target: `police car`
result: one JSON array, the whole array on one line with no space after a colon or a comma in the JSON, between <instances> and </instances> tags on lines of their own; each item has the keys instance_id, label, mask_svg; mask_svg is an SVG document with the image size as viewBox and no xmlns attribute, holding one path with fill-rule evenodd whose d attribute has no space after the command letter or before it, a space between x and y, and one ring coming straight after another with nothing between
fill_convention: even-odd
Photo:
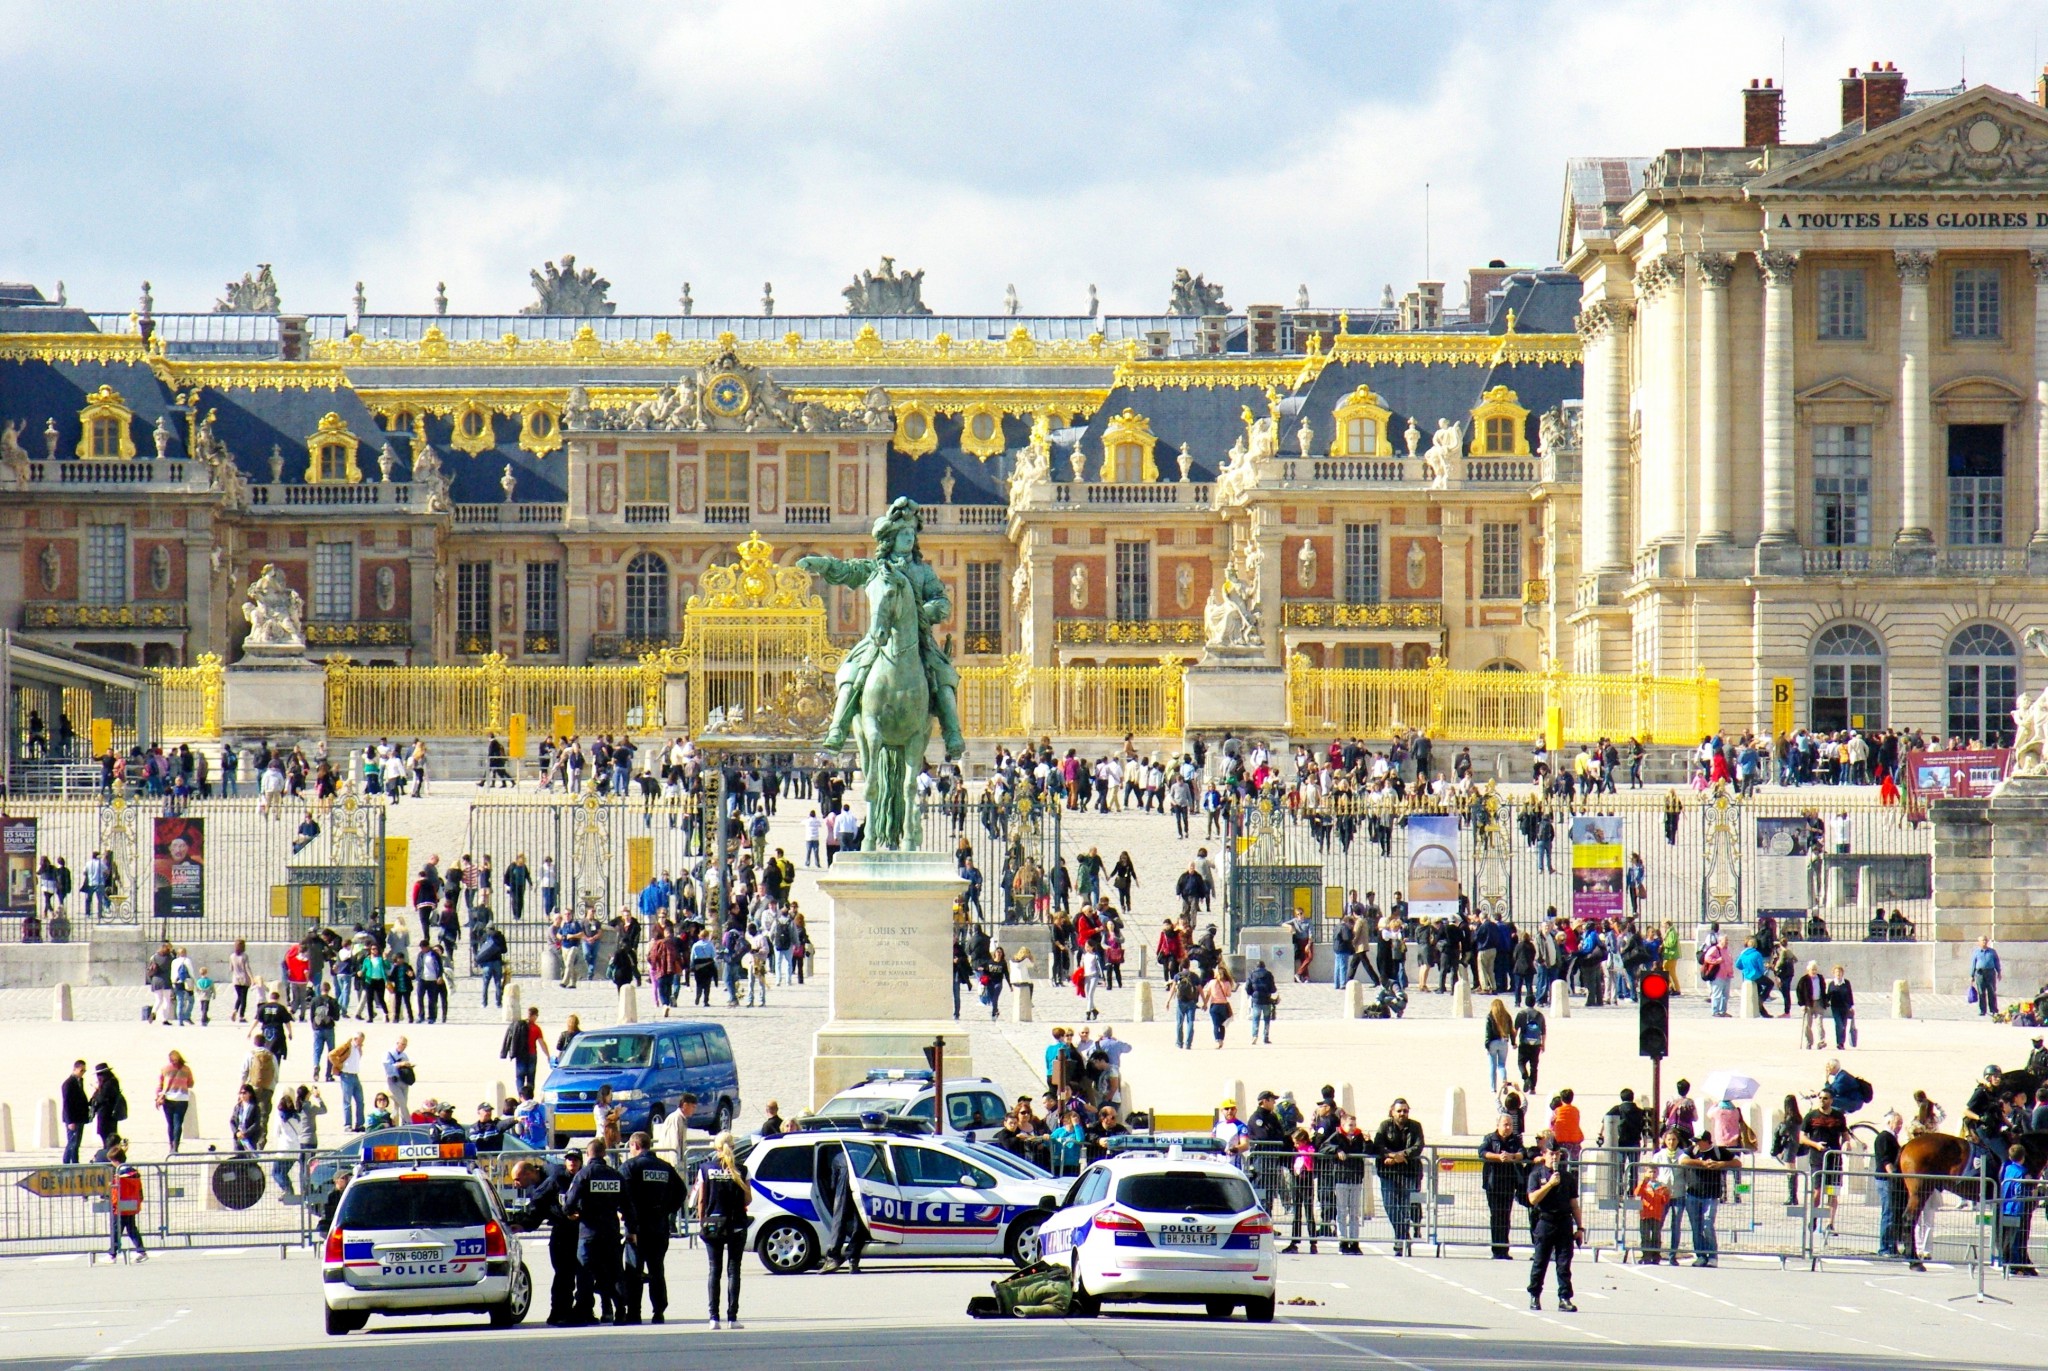
<instances>
[{"instance_id":1,"label":"police car","mask_svg":"<svg viewBox=\"0 0 2048 1371\"><path fill-rule=\"evenodd\" d=\"M825 1149L845 1149L855 1197L872 1236L864 1257L1004 1257L1022 1268L1035 1260L1039 1225L1054 1206L1059 1183L1040 1167L991 1146L932 1135L927 1124L870 1114L866 1119L810 1119L798 1131L753 1142L744 1159L751 1178L756 1253L770 1274L795 1274L815 1267L823 1254L821 1236L831 1225L814 1203L813 1181Z\"/></svg>"},{"instance_id":2,"label":"police car","mask_svg":"<svg viewBox=\"0 0 2048 1371\"><path fill-rule=\"evenodd\" d=\"M935 1081L931 1070L890 1068L871 1070L864 1081L835 1095L817 1111L815 1117L850 1121L870 1112L890 1117L916 1118L931 1125L934 1115ZM992 1079L948 1078L944 1086L947 1096L945 1133L971 1140L986 1140L999 1129L1008 1113L1000 1088Z\"/></svg>"},{"instance_id":3,"label":"police car","mask_svg":"<svg viewBox=\"0 0 2048 1371\"><path fill-rule=\"evenodd\" d=\"M324 1249L322 1276L328 1334L341 1335L363 1328L372 1313L391 1315L483 1313L494 1327L510 1327L526 1319L532 1300L532 1280L494 1185L476 1165L474 1149L466 1140L437 1143L369 1143L363 1147L359 1172L343 1194Z\"/></svg>"},{"instance_id":4,"label":"police car","mask_svg":"<svg viewBox=\"0 0 2048 1371\"><path fill-rule=\"evenodd\" d=\"M1244 1175L1229 1163L1172 1149L1163 1154L1122 1154L1090 1165L1073 1184L1060 1209L1042 1222L1038 1235L1043 1259L1070 1265L1073 1285L1072 1311L1091 1316L1108 1302L1202 1304L1212 1318L1228 1318L1240 1304L1251 1322L1270 1322L1274 1316L1277 1258L1271 1221Z\"/></svg>"}]
</instances>

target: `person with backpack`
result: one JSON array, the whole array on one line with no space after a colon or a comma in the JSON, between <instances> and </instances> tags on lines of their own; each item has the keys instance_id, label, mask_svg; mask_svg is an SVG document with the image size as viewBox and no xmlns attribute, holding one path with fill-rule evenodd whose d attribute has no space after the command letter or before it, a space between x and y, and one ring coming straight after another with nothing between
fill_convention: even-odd
<instances>
[{"instance_id":1,"label":"person with backpack","mask_svg":"<svg viewBox=\"0 0 2048 1371\"><path fill-rule=\"evenodd\" d=\"M472 952L473 962L481 980L481 1004L486 1007L502 1007L504 986L504 959L507 946L504 934L493 925L486 924ZM477 912L481 914L487 913L487 907L480 905Z\"/></svg>"},{"instance_id":2,"label":"person with backpack","mask_svg":"<svg viewBox=\"0 0 2048 1371\"><path fill-rule=\"evenodd\" d=\"M333 1080L333 1073L327 1064L327 1058L336 1046L335 1030L342 1015L340 1003L323 987L313 997L308 1007L308 1019L313 1031L314 1080Z\"/></svg>"},{"instance_id":3,"label":"person with backpack","mask_svg":"<svg viewBox=\"0 0 2048 1371\"><path fill-rule=\"evenodd\" d=\"M1262 1042L1269 1046L1271 1024L1277 1013L1279 998L1276 978L1264 960L1259 960L1247 978L1246 989L1252 1012L1251 1029L1251 1040L1255 1045Z\"/></svg>"},{"instance_id":4,"label":"person with backpack","mask_svg":"<svg viewBox=\"0 0 2048 1371\"><path fill-rule=\"evenodd\" d=\"M1169 982L1168 997L1174 1013L1176 1047L1192 1050L1195 1038L1197 1010L1202 991L1202 980L1192 965L1183 965Z\"/></svg>"},{"instance_id":5,"label":"person with backpack","mask_svg":"<svg viewBox=\"0 0 2048 1371\"><path fill-rule=\"evenodd\" d=\"M521 1099L532 1099L535 1091L538 1062L545 1055L553 1063L540 1022L540 1007L528 1006L524 1020L508 1025L501 1044L500 1058L513 1061L515 1072L515 1089Z\"/></svg>"},{"instance_id":6,"label":"person with backpack","mask_svg":"<svg viewBox=\"0 0 2048 1371\"><path fill-rule=\"evenodd\" d=\"M149 1259L137 1223L144 1203L143 1182L140 1171L129 1162L126 1145L116 1142L107 1148L107 1158L113 1169L109 1193L109 1211L111 1226L109 1260L119 1259L123 1234L133 1242L136 1262L145 1262Z\"/></svg>"},{"instance_id":7,"label":"person with backpack","mask_svg":"<svg viewBox=\"0 0 2048 1371\"><path fill-rule=\"evenodd\" d=\"M1547 1043L1547 1020L1541 1010L1531 1006L1518 1011L1513 1022L1513 1036L1516 1049L1517 1062L1525 1093L1536 1090L1541 1055Z\"/></svg>"}]
</instances>

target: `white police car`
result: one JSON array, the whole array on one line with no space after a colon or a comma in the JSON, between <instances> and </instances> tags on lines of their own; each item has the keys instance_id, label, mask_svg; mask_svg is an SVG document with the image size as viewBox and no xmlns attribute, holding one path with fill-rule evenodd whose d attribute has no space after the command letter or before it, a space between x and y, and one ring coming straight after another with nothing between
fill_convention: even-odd
<instances>
[{"instance_id":1,"label":"white police car","mask_svg":"<svg viewBox=\"0 0 2048 1371\"><path fill-rule=\"evenodd\" d=\"M764 1267L773 1274L794 1274L814 1268L822 1257L821 1235L830 1225L814 1203L813 1183L825 1149L845 1149L855 1198L866 1218L872 1241L864 1257L1004 1257L1021 1267L1036 1259L1038 1227L1054 1206L1060 1183L1036 1165L988 1145L932 1136L927 1125L904 1120L884 1120L871 1114L866 1120L807 1120L801 1130L753 1142L744 1156L753 1191L754 1247Z\"/></svg>"},{"instance_id":2,"label":"white police car","mask_svg":"<svg viewBox=\"0 0 2048 1371\"><path fill-rule=\"evenodd\" d=\"M534 1285L493 1183L474 1165L475 1153L467 1142L371 1144L364 1146L360 1169L343 1194L325 1245L322 1276L328 1334L341 1335L364 1327L371 1313L391 1315L484 1313L494 1327L510 1327L526 1319Z\"/></svg>"},{"instance_id":3,"label":"white police car","mask_svg":"<svg viewBox=\"0 0 2048 1371\"><path fill-rule=\"evenodd\" d=\"M1044 1221L1038 1234L1042 1258L1071 1264L1074 1314L1092 1315L1108 1302L1203 1304L1212 1318L1226 1318L1241 1304L1252 1322L1270 1322L1274 1316L1277 1259L1271 1221L1244 1175L1228 1163L1169 1151L1165 1154L1123 1154L1090 1165L1073 1184L1060 1209Z\"/></svg>"},{"instance_id":4,"label":"white police car","mask_svg":"<svg viewBox=\"0 0 2048 1371\"><path fill-rule=\"evenodd\" d=\"M935 1083L930 1069L872 1069L865 1080L835 1095L816 1111L815 1118L852 1121L869 1112L933 1123ZM1009 1111L998 1085L990 1078L947 1079L945 1133L972 1140L987 1140L1000 1128Z\"/></svg>"}]
</instances>

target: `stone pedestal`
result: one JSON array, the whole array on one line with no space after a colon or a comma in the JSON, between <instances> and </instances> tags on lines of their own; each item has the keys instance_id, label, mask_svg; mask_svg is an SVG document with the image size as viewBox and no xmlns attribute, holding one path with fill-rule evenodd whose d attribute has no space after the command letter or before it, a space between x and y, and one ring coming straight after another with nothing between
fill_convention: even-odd
<instances>
[{"instance_id":1,"label":"stone pedestal","mask_svg":"<svg viewBox=\"0 0 2048 1371\"><path fill-rule=\"evenodd\" d=\"M817 883L832 905L832 957L828 1022L814 1034L811 1106L815 1108L876 1068L925 1068L923 1049L937 1036L947 1036L947 1076L972 1074L966 1026L952 1019L952 903L965 886L947 853L857 852L841 855Z\"/></svg>"},{"instance_id":2,"label":"stone pedestal","mask_svg":"<svg viewBox=\"0 0 2048 1371\"><path fill-rule=\"evenodd\" d=\"M1227 731L1244 737L1285 734L1289 721L1286 668L1266 663L1262 657L1235 659L1211 653L1187 670L1185 678L1184 728L1189 735L1220 736Z\"/></svg>"},{"instance_id":3,"label":"stone pedestal","mask_svg":"<svg viewBox=\"0 0 2048 1371\"><path fill-rule=\"evenodd\" d=\"M325 720L325 672L320 666L300 658L274 663L245 661L225 670L223 684L222 732L229 735L267 735L318 736L323 732Z\"/></svg>"}]
</instances>

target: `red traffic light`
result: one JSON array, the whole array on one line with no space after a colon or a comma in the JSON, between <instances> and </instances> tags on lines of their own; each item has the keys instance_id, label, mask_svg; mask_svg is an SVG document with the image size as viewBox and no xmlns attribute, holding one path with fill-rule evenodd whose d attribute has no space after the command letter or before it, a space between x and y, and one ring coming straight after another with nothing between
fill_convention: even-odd
<instances>
[{"instance_id":1,"label":"red traffic light","mask_svg":"<svg viewBox=\"0 0 2048 1371\"><path fill-rule=\"evenodd\" d=\"M1668 978L1660 972L1649 972L1642 976L1639 985L1639 991L1642 998L1649 1000L1665 1000L1670 992L1670 984Z\"/></svg>"}]
</instances>

